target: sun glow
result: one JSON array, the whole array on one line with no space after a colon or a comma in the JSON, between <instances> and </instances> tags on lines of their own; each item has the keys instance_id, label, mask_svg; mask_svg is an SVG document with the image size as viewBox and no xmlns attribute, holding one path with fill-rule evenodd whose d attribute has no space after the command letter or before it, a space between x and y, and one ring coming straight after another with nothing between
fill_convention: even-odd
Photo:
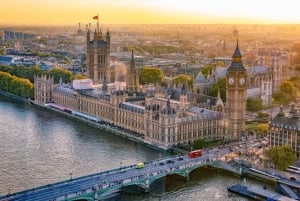
<instances>
[{"instance_id":1,"label":"sun glow","mask_svg":"<svg viewBox=\"0 0 300 201\"><path fill-rule=\"evenodd\" d=\"M296 0L274 1L250 0L228 0L224 1L218 0L127 0L66 0L53 0L49 1L31 0L22 1L18 0L2 0L0 10L1 13L0 24L38 24L42 25L55 24L63 25L64 24L74 24L81 21L85 23L91 21L91 17L99 12L101 21L107 24L113 23L116 24L199 24L203 23L210 24L253 23L300 23L300 12L296 9L300 8L300 1Z\"/></svg>"}]
</instances>

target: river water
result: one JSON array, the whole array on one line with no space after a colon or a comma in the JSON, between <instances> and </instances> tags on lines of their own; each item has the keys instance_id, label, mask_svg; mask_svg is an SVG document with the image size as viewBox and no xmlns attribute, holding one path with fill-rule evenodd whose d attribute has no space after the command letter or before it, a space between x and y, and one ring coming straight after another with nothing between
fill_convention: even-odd
<instances>
[{"instance_id":1,"label":"river water","mask_svg":"<svg viewBox=\"0 0 300 201\"><path fill-rule=\"evenodd\" d=\"M158 158L167 156L168 154L123 138L82 124L65 118L59 115L26 104L16 103L0 96L0 195L23 190L59 181L116 168L127 165L131 165L141 161L153 160ZM200 200L247 200L227 192L226 187L236 183L241 182L241 179L229 175L225 175L218 173L206 172L203 170L199 175L191 179L191 181L171 186L166 193L155 195L134 196L132 195L124 196L121 200L142 200L146 201L155 200L167 201L180 200L191 201Z\"/></svg>"}]
</instances>

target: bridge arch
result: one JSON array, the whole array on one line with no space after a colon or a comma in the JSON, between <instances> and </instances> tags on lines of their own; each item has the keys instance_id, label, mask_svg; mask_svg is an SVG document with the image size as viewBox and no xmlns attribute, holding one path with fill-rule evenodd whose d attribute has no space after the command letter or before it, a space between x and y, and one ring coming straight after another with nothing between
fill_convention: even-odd
<instances>
[{"instance_id":1,"label":"bridge arch","mask_svg":"<svg viewBox=\"0 0 300 201\"><path fill-rule=\"evenodd\" d=\"M207 165L199 166L195 166L191 168L189 168L189 175L190 175L194 172L200 169L211 165L205 164Z\"/></svg>"},{"instance_id":2,"label":"bridge arch","mask_svg":"<svg viewBox=\"0 0 300 201\"><path fill-rule=\"evenodd\" d=\"M90 197L84 196L80 197L77 197L72 199L68 199L68 201L93 201L94 199Z\"/></svg>"}]
</instances>

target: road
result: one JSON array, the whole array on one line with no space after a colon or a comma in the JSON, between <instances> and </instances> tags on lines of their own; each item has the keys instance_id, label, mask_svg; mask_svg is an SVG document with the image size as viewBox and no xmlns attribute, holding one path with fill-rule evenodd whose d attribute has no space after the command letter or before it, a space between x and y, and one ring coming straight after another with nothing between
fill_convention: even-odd
<instances>
[{"instance_id":1,"label":"road","mask_svg":"<svg viewBox=\"0 0 300 201\"><path fill-rule=\"evenodd\" d=\"M189 158L188 155L170 157L154 161L145 162L145 168L138 169L133 165L120 168L96 174L78 178L71 179L69 180L40 187L1 197L0 196L0 201L27 201L60 200L64 200L67 198L75 197L86 193L90 193L97 188L101 190L111 187L115 185L124 184L134 181L139 180L146 179L150 176L154 176L179 169L185 169L186 167L190 167L196 164L202 163L209 160L215 159L218 153L217 151L212 149L213 150L205 150L202 157L194 158Z\"/></svg>"},{"instance_id":2,"label":"road","mask_svg":"<svg viewBox=\"0 0 300 201\"><path fill-rule=\"evenodd\" d=\"M153 176L165 175L166 173L182 169L217 159L224 159L226 154L231 153L230 149L234 147L236 151L243 150L246 144L247 143L238 142L223 146L218 147L220 148L204 149L203 152L202 157L194 158L189 158L188 155L174 156L152 161L146 162L144 168L137 169L135 165L128 166L95 174L56 183L12 194L0 197L0 201L33 201L54 200L59 201L68 198L76 197L83 194L93 192L95 189L102 190L118 185L124 184L140 180L145 180ZM251 143L257 143L255 142L249 142L247 146L251 146Z\"/></svg>"}]
</instances>

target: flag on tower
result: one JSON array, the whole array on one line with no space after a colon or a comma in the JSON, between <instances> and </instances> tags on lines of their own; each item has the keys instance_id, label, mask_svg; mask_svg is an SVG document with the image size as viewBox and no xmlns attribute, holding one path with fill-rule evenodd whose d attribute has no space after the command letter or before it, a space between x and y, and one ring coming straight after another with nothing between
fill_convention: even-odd
<instances>
[{"instance_id":1,"label":"flag on tower","mask_svg":"<svg viewBox=\"0 0 300 201\"><path fill-rule=\"evenodd\" d=\"M98 21L98 15L96 16L94 16L93 19L97 19Z\"/></svg>"}]
</instances>

